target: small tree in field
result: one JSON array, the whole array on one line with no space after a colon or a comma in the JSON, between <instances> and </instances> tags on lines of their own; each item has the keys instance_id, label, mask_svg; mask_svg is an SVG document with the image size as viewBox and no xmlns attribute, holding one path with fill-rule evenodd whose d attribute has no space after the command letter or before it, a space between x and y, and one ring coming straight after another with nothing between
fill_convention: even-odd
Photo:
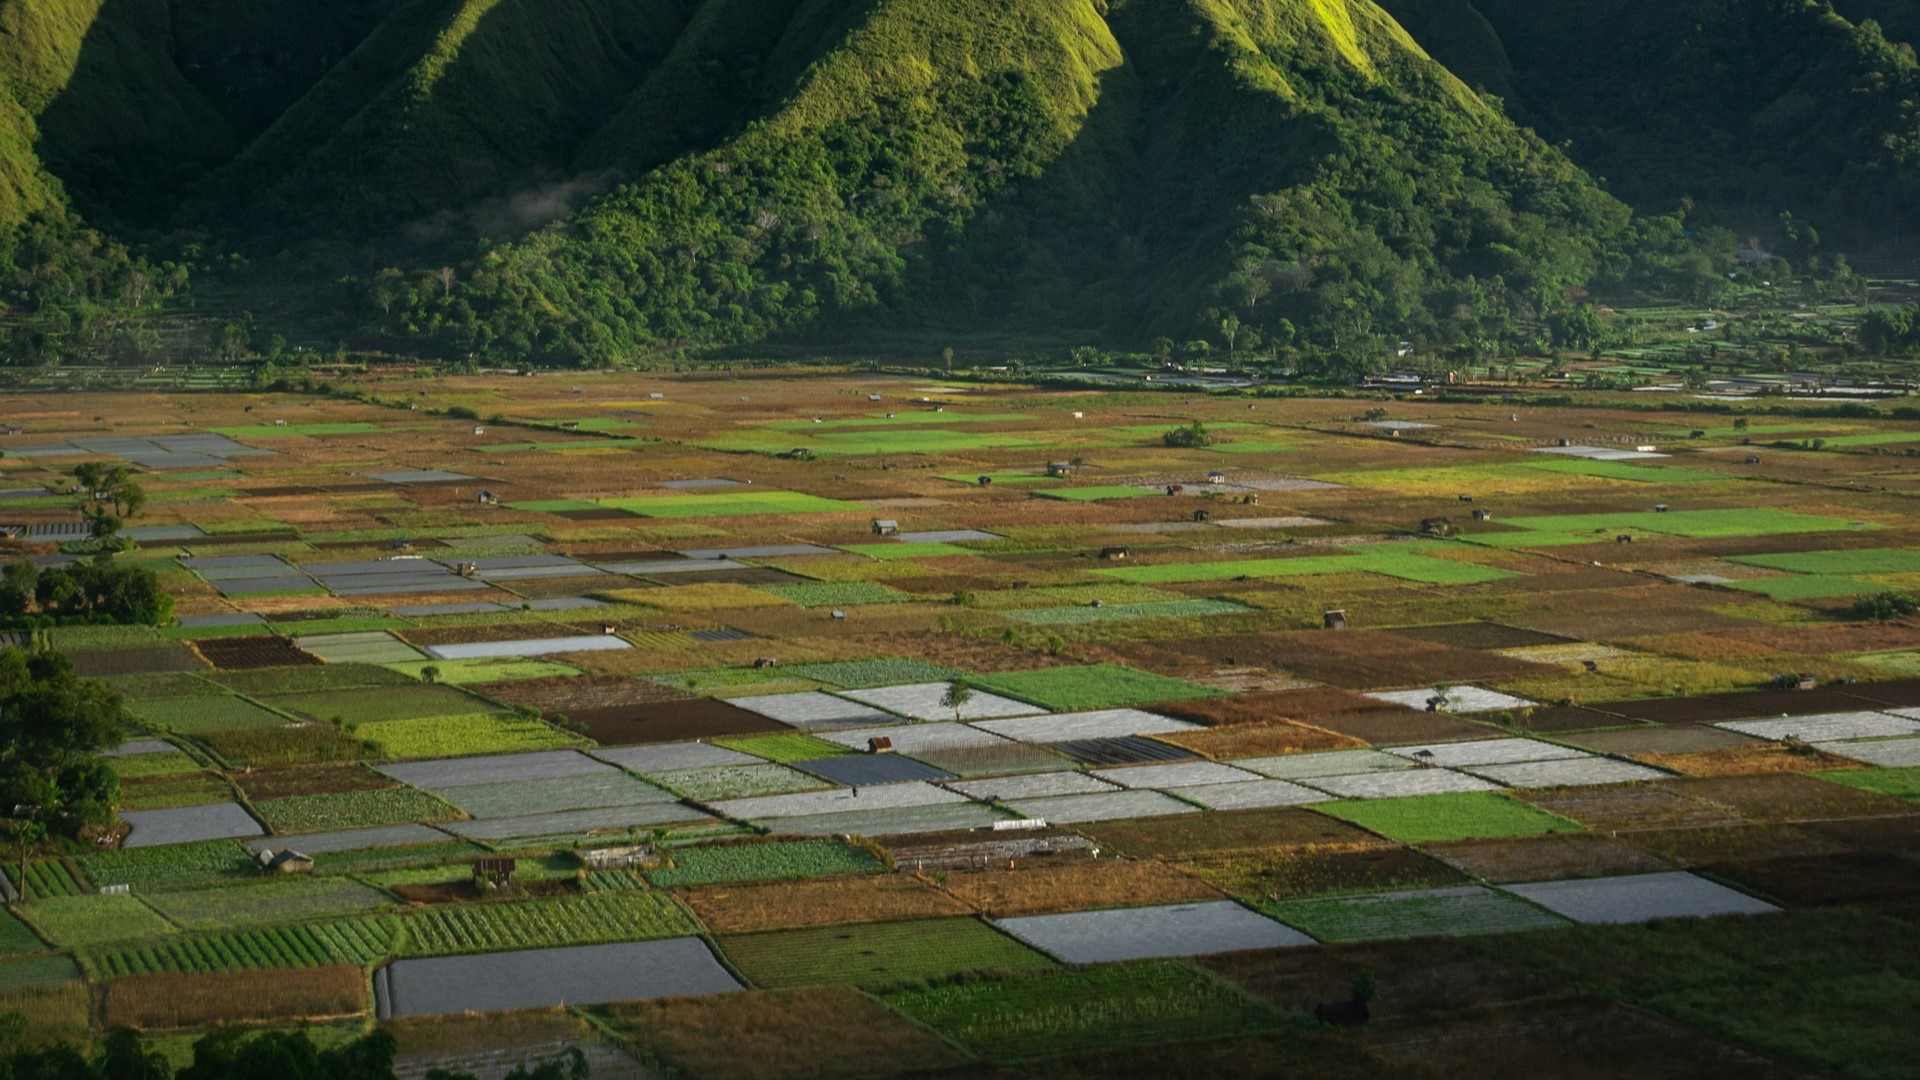
<instances>
[{"instance_id":1,"label":"small tree in field","mask_svg":"<svg viewBox=\"0 0 1920 1080\"><path fill-rule=\"evenodd\" d=\"M437 684L440 680L442 673L440 668L435 665L426 665L421 670L420 675L423 681L429 684Z\"/></svg>"},{"instance_id":2,"label":"small tree in field","mask_svg":"<svg viewBox=\"0 0 1920 1080\"><path fill-rule=\"evenodd\" d=\"M974 691L970 686L960 681L954 681L948 685L940 703L943 707L953 711L955 722L960 722L962 710L973 699Z\"/></svg>"}]
</instances>

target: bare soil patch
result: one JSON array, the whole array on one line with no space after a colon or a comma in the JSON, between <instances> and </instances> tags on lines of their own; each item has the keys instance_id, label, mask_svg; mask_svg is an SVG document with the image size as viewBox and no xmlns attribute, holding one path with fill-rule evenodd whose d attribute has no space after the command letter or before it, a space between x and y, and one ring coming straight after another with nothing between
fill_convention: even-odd
<instances>
[{"instance_id":1,"label":"bare soil patch","mask_svg":"<svg viewBox=\"0 0 1920 1080\"><path fill-rule=\"evenodd\" d=\"M960 900L987 915L999 917L1220 899L1219 891L1163 862L1103 858L1048 866L949 873L941 886Z\"/></svg>"},{"instance_id":2,"label":"bare soil patch","mask_svg":"<svg viewBox=\"0 0 1920 1080\"><path fill-rule=\"evenodd\" d=\"M874 1076L894 1073L909 1062L914 1069L936 1069L959 1064L966 1059L946 1042L851 987L819 987L621 1004L605 1008L614 1028L640 1048L673 1067L677 1074L722 1080L770 1080L798 1076Z\"/></svg>"},{"instance_id":3,"label":"bare soil patch","mask_svg":"<svg viewBox=\"0 0 1920 1080\"><path fill-rule=\"evenodd\" d=\"M683 889L675 891L713 932L733 933L972 914L966 904L913 877L894 873L874 876Z\"/></svg>"},{"instance_id":4,"label":"bare soil patch","mask_svg":"<svg viewBox=\"0 0 1920 1080\"><path fill-rule=\"evenodd\" d=\"M218 638L195 641L194 646L220 670L249 670L263 668L318 665L321 660L299 649L288 639L271 636Z\"/></svg>"},{"instance_id":5,"label":"bare soil patch","mask_svg":"<svg viewBox=\"0 0 1920 1080\"><path fill-rule=\"evenodd\" d=\"M1486 622L1470 622L1399 629L1392 632L1399 636L1457 648L1494 650L1566 643L1571 639L1538 631Z\"/></svg>"},{"instance_id":6,"label":"bare soil patch","mask_svg":"<svg viewBox=\"0 0 1920 1080\"><path fill-rule=\"evenodd\" d=\"M1690 797L1724 806L1751 820L1767 822L1811 821L1882 816L1906 816L1913 812L1912 805L1901 800L1832 783L1804 775L1780 774L1772 775L1676 780L1671 785Z\"/></svg>"},{"instance_id":7,"label":"bare soil patch","mask_svg":"<svg viewBox=\"0 0 1920 1080\"><path fill-rule=\"evenodd\" d=\"M571 726L606 746L708 738L723 735L792 731L786 725L718 700L708 699L686 699L667 702L632 704L603 709L563 711Z\"/></svg>"},{"instance_id":8,"label":"bare soil patch","mask_svg":"<svg viewBox=\"0 0 1920 1080\"><path fill-rule=\"evenodd\" d=\"M1594 834L1552 834L1536 837L1462 841L1427 846L1427 853L1468 875L1494 883L1527 882L1656 872L1671 869L1667 863L1637 848L1608 837Z\"/></svg>"},{"instance_id":9,"label":"bare soil patch","mask_svg":"<svg viewBox=\"0 0 1920 1080\"><path fill-rule=\"evenodd\" d=\"M1139 858L1155 856L1181 857L1190 853L1248 849L1329 846L1347 848L1385 845L1382 840L1356 826L1299 808L1223 812L1092 823L1076 827L1099 845Z\"/></svg>"},{"instance_id":10,"label":"bare soil patch","mask_svg":"<svg viewBox=\"0 0 1920 1080\"><path fill-rule=\"evenodd\" d=\"M1602 703L1599 708L1633 719L1662 724L1680 723L1703 724L1742 719L1788 715L1808 715L1859 710L1859 700L1837 689L1821 688L1808 691L1764 691L1731 693L1679 698L1663 698Z\"/></svg>"},{"instance_id":11,"label":"bare soil patch","mask_svg":"<svg viewBox=\"0 0 1920 1080\"><path fill-rule=\"evenodd\" d=\"M1613 785L1518 791L1516 796L1544 810L1569 819L1597 832L1615 832L1648 829L1708 827L1736 823L1742 820L1732 809L1703 798L1690 797L1676 782L1653 785Z\"/></svg>"},{"instance_id":12,"label":"bare soil patch","mask_svg":"<svg viewBox=\"0 0 1920 1080\"><path fill-rule=\"evenodd\" d=\"M1183 867L1233 895L1270 900L1280 900L1322 895L1445 886L1463 883L1465 877L1455 869L1408 847L1376 846L1347 849L1320 847L1271 849L1220 853L1181 862Z\"/></svg>"},{"instance_id":13,"label":"bare soil patch","mask_svg":"<svg viewBox=\"0 0 1920 1080\"><path fill-rule=\"evenodd\" d=\"M1849 850L1909 855L1920 851L1920 814L1911 816L1868 819L1853 821L1811 822L1804 825L1805 829L1845 845Z\"/></svg>"},{"instance_id":14,"label":"bare soil patch","mask_svg":"<svg viewBox=\"0 0 1920 1080\"><path fill-rule=\"evenodd\" d=\"M1920 678L1873 683L1855 684L1846 687L1845 691L1848 695L1871 704L1889 707L1920 707Z\"/></svg>"},{"instance_id":15,"label":"bare soil patch","mask_svg":"<svg viewBox=\"0 0 1920 1080\"><path fill-rule=\"evenodd\" d=\"M689 699L691 695L660 684L626 677L561 676L556 677L476 685L470 688L496 700L509 704L572 715L582 711Z\"/></svg>"},{"instance_id":16,"label":"bare soil patch","mask_svg":"<svg viewBox=\"0 0 1920 1080\"><path fill-rule=\"evenodd\" d=\"M1312 680L1350 689L1376 689L1453 682L1491 681L1557 674L1559 669L1491 653L1427 642L1388 631L1303 631L1272 635L1277 666Z\"/></svg>"},{"instance_id":17,"label":"bare soil patch","mask_svg":"<svg viewBox=\"0 0 1920 1080\"><path fill-rule=\"evenodd\" d=\"M1738 862L1822 856L1841 853L1843 849L1838 843L1811 830L1784 824L1742 824L1717 827L1637 832L1625 837L1627 841L1682 867L1692 868Z\"/></svg>"},{"instance_id":18,"label":"bare soil patch","mask_svg":"<svg viewBox=\"0 0 1920 1080\"><path fill-rule=\"evenodd\" d=\"M1523 710L1515 713L1513 726L1521 730L1545 733L1556 733L1615 727L1634 722L1616 714L1578 705L1565 705Z\"/></svg>"},{"instance_id":19,"label":"bare soil patch","mask_svg":"<svg viewBox=\"0 0 1920 1080\"><path fill-rule=\"evenodd\" d=\"M295 768L278 768L253 770L237 774L235 781L250 801L260 801L293 796L387 789L399 786L393 780L363 765L312 765Z\"/></svg>"}]
</instances>

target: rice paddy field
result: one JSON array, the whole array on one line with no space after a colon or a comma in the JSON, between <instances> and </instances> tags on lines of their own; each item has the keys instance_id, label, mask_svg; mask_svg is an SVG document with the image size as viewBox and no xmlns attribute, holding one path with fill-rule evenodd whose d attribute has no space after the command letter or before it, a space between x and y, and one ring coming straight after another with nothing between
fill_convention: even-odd
<instances>
[{"instance_id":1,"label":"rice paddy field","mask_svg":"<svg viewBox=\"0 0 1920 1080\"><path fill-rule=\"evenodd\" d=\"M741 380L623 373L421 378L374 373L335 397L228 390L0 396L0 558L55 566L76 553L63 475L81 460L128 461L150 496L121 558L153 569L176 604L168 625L0 627L123 694L133 726L113 756L124 826L103 843L8 853L0 934L0 1008L72 1039L130 1023L162 1048L214 1023L311 1024L333 1034L384 1025L421 1053L537 1028L592 1047L594 1058L684 1076L852 1075L1387 1074L1541 1045L1598 1046L1592 1074L1749 1072L1875 1078L1909 1075L1920 974L1920 618L1898 596L1920 593L1920 471L1907 462L1920 427L1894 414L1695 416L1687 394L1595 395L1582 407L1072 390L838 374ZM1361 988L1372 994L1367 1026L1334 1034L1314 1014ZM1160 434L1198 419L1221 437L1213 447L1168 448Z\"/></svg>"}]
</instances>

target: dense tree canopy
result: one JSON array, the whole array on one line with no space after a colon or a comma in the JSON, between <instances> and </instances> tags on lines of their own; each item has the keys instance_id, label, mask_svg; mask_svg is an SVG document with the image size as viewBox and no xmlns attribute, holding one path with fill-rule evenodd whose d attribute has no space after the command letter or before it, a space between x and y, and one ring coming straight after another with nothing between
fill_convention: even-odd
<instances>
[{"instance_id":1,"label":"dense tree canopy","mask_svg":"<svg viewBox=\"0 0 1920 1080\"><path fill-rule=\"evenodd\" d=\"M119 694L99 682L76 677L67 659L56 654L9 648L0 651L0 798L15 817L69 832L85 826L104 826L112 821L119 788L118 776L97 754L118 743L131 724Z\"/></svg>"}]
</instances>

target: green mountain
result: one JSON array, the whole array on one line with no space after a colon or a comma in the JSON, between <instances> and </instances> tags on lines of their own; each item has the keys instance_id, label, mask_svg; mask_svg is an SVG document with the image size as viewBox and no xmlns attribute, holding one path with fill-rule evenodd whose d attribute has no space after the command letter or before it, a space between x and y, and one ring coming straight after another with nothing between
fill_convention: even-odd
<instances>
[{"instance_id":1,"label":"green mountain","mask_svg":"<svg viewBox=\"0 0 1920 1080\"><path fill-rule=\"evenodd\" d=\"M1587 291L1681 290L1714 274L1669 211L1691 195L1699 218L1735 221L1792 210L1835 225L1902 215L1915 194L1913 54L1815 0L980 0L147 0L0 0L0 276L32 293L0 326L35 338L31 356L122 338L97 328L112 312L163 310L192 266L226 316L255 313L255 332L436 354L604 363L667 347L780 343L813 347L1143 345L1158 337L1284 351L1306 364L1379 355L1399 336L1456 346L1525 339ZM1894 31L1902 2L1838 0ZM149 346L131 337L113 348L137 357ZM33 283L64 266L59 290Z\"/></svg>"},{"instance_id":2,"label":"green mountain","mask_svg":"<svg viewBox=\"0 0 1920 1080\"><path fill-rule=\"evenodd\" d=\"M1617 194L1639 207L1665 209L1686 198L1732 225L1753 225L1787 210L1853 237L1884 238L1920 222L1920 72L1911 43L1920 29L1920 6L1905 0L1587 0L1550 4L1537 0L1384 0L1409 25L1485 26L1494 34L1437 33L1421 40L1455 70L1474 70L1496 46L1508 64L1506 103L1511 115L1559 145Z\"/></svg>"}]
</instances>

